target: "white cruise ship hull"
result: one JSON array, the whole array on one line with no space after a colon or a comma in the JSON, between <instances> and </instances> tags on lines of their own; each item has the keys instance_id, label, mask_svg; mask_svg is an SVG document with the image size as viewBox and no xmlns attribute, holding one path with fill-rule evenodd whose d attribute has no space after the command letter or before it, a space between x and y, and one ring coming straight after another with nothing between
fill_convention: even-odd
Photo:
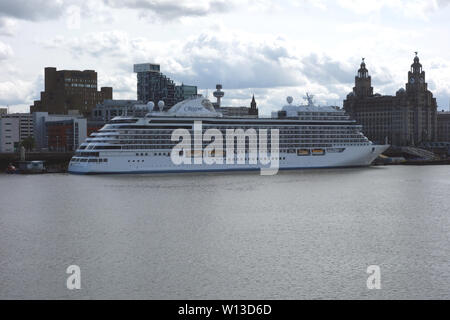
<instances>
[{"instance_id":1,"label":"white cruise ship hull","mask_svg":"<svg viewBox=\"0 0 450 320\"><path fill-rule=\"evenodd\" d=\"M211 165L203 164L190 164L174 165L168 153L161 155L159 153L144 151L121 151L108 151L100 152L100 158L107 159L107 162L75 162L71 161L69 167L69 173L78 174L104 174L127 173L131 174L136 173L169 173L192 172L214 172L237 171L246 171L259 170L262 168L269 168L270 165L252 164L236 164L215 164ZM389 145L363 145L361 146L342 146L346 149L341 152L326 152L321 155L303 155L280 153L279 158L279 170L311 169L316 168L330 168L370 166L377 157L389 147Z\"/></svg>"}]
</instances>

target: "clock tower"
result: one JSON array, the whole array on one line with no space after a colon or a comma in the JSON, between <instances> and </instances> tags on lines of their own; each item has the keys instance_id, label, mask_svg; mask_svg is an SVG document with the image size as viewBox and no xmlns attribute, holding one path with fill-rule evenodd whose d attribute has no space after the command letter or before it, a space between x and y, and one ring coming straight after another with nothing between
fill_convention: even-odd
<instances>
[{"instance_id":1,"label":"clock tower","mask_svg":"<svg viewBox=\"0 0 450 320\"><path fill-rule=\"evenodd\" d=\"M406 88L407 92L426 92L427 90L427 85L425 81L425 73L422 69L422 66L419 61L419 57L417 56L418 52L415 52L416 56L415 54L414 62L411 66L411 70L408 73L408 83L406 84Z\"/></svg>"},{"instance_id":2,"label":"clock tower","mask_svg":"<svg viewBox=\"0 0 450 320\"><path fill-rule=\"evenodd\" d=\"M428 89L427 83L425 81L425 73L423 70L416 52L415 53L414 62L411 66L411 69L408 73L408 82L406 85L406 97L408 106L412 113L413 119L413 138L414 144L419 145L426 142L435 141L437 134L437 105L436 100Z\"/></svg>"},{"instance_id":3,"label":"clock tower","mask_svg":"<svg viewBox=\"0 0 450 320\"><path fill-rule=\"evenodd\" d=\"M366 67L365 60L365 58L362 58L362 60L358 74L355 78L355 86L353 89L353 94L358 97L360 98L364 98L373 96L373 88L371 85L371 77Z\"/></svg>"}]
</instances>

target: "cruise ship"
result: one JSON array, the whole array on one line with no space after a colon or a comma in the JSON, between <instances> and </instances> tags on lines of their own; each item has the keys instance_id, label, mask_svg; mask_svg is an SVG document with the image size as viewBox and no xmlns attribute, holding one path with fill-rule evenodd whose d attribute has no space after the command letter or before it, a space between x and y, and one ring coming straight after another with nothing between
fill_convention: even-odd
<instances>
[{"instance_id":1,"label":"cruise ship","mask_svg":"<svg viewBox=\"0 0 450 320\"><path fill-rule=\"evenodd\" d=\"M163 102L158 103L158 108L153 111L153 102L148 103L151 111L144 117L120 116L114 118L97 132L93 133L79 146L69 164L69 172L76 174L150 173L198 172L259 170L268 169L275 162L279 170L296 169L352 167L369 166L389 145L376 145L363 135L361 127L340 108L327 106L315 106L310 99L308 105L293 105L291 96L287 100L288 104L279 111L272 113L272 117L225 117L215 109L211 102L205 97L198 96L181 102L166 110ZM172 154L180 142L173 139L174 130L181 129L195 136L200 122L202 135L209 129L222 133L224 137L231 129L245 131L269 132L266 153L256 152L249 152L249 139L245 139L245 144L221 151L224 158L235 160L210 163L201 160L209 142L200 140L200 147L192 142L187 142L194 147L192 151L181 151L183 159L194 160L175 164ZM272 151L274 130L276 130L278 139L276 152Z\"/></svg>"}]
</instances>

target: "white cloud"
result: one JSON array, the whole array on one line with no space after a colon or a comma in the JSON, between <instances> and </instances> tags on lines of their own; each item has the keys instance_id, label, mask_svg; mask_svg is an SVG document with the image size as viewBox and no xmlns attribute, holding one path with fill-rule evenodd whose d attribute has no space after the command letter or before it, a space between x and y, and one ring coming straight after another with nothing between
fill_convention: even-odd
<instances>
[{"instance_id":1,"label":"white cloud","mask_svg":"<svg viewBox=\"0 0 450 320\"><path fill-rule=\"evenodd\" d=\"M0 41L0 61L8 59L12 57L14 53L13 52L12 48L10 47L11 46Z\"/></svg>"},{"instance_id":2,"label":"white cloud","mask_svg":"<svg viewBox=\"0 0 450 320\"><path fill-rule=\"evenodd\" d=\"M191 16L197 17L204 16L215 13L222 13L227 12L233 9L237 2L234 0L185 0L181 1L175 0L104 0L104 3L109 6L115 8L126 8L139 10L141 16L144 16L149 13L154 16L157 16L169 20L182 17Z\"/></svg>"},{"instance_id":3,"label":"white cloud","mask_svg":"<svg viewBox=\"0 0 450 320\"><path fill-rule=\"evenodd\" d=\"M94 56L99 59L109 59L119 61L123 70L131 70L132 62L156 62L162 65L163 72L180 81L197 84L201 87L211 87L218 82L229 88L261 88L294 86L305 83L307 78L311 81L333 84L351 79L353 73L350 67L324 54L318 55L300 51L294 44L279 36L264 35L259 37L249 34L205 32L182 41L172 42L159 42L140 37L135 38L129 37L127 33L119 31L91 33L81 38L66 38L58 37L44 44L48 47L68 48L73 55L77 57L88 55Z\"/></svg>"},{"instance_id":4,"label":"white cloud","mask_svg":"<svg viewBox=\"0 0 450 320\"><path fill-rule=\"evenodd\" d=\"M51 19L58 16L63 13L64 7L68 1L58 0L2 0L0 3L0 16L13 17L19 19L36 21L50 18Z\"/></svg>"},{"instance_id":5,"label":"white cloud","mask_svg":"<svg viewBox=\"0 0 450 320\"><path fill-rule=\"evenodd\" d=\"M0 35L8 36L12 36L15 35L17 26L17 21L14 19L2 17L0 17Z\"/></svg>"},{"instance_id":6,"label":"white cloud","mask_svg":"<svg viewBox=\"0 0 450 320\"><path fill-rule=\"evenodd\" d=\"M314 93L319 104L340 102L352 88L355 74L362 56L366 57L376 93L392 94L406 82L406 75L414 51L418 50L434 93L443 101L448 101L450 82L449 75L450 48L446 39L450 30L442 19L448 9L449 0L381 0L377 1L357 0L289 0L281 1L259 0L90 0L84 1L44 0L3 0L0 4L0 36L13 35L18 20L22 38L9 37L7 43L0 42L0 58L3 67L7 65L28 72L11 76L4 67L0 72L0 81L16 79L29 83L46 65L60 68L97 69L101 84L114 86L115 97L136 99L136 75L132 73L132 63L147 62L160 63L163 72L178 82L182 82L213 90L216 83L221 82L226 90L225 102L247 105L252 93L256 93L259 106L265 110L284 104L286 95L293 95L298 103L306 91ZM74 18L69 26L74 28L68 30L67 18ZM412 22L411 18L419 18L424 20ZM34 90L37 96L42 87ZM24 96L16 101L25 101Z\"/></svg>"},{"instance_id":7,"label":"white cloud","mask_svg":"<svg viewBox=\"0 0 450 320\"><path fill-rule=\"evenodd\" d=\"M383 9L390 9L394 10L398 13L414 18L419 18L427 20L430 14L448 5L450 1L446 0L378 0L374 1L360 0L338 0L338 4L344 8L348 9L358 14L370 14L381 11Z\"/></svg>"},{"instance_id":8,"label":"white cloud","mask_svg":"<svg viewBox=\"0 0 450 320\"><path fill-rule=\"evenodd\" d=\"M6 81L0 82L0 105L10 105L25 104L30 103L30 97L33 96L33 91L34 87L32 82L30 82L19 80L14 80L10 81Z\"/></svg>"}]
</instances>

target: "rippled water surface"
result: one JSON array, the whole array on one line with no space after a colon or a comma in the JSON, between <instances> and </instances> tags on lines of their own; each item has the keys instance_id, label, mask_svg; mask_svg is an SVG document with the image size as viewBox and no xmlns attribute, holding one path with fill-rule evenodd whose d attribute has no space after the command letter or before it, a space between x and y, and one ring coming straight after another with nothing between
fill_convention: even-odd
<instances>
[{"instance_id":1,"label":"rippled water surface","mask_svg":"<svg viewBox=\"0 0 450 320\"><path fill-rule=\"evenodd\" d=\"M78 176L62 174L32 175L0 175L0 299L72 298L79 299L124 298L167 299L374 299L450 298L450 166L391 166L354 169L284 172L270 178L253 173L185 175L128 175ZM74 264L81 267L81 290L69 291L66 287L66 267ZM382 290L367 290L368 265L380 265Z\"/></svg>"}]
</instances>

